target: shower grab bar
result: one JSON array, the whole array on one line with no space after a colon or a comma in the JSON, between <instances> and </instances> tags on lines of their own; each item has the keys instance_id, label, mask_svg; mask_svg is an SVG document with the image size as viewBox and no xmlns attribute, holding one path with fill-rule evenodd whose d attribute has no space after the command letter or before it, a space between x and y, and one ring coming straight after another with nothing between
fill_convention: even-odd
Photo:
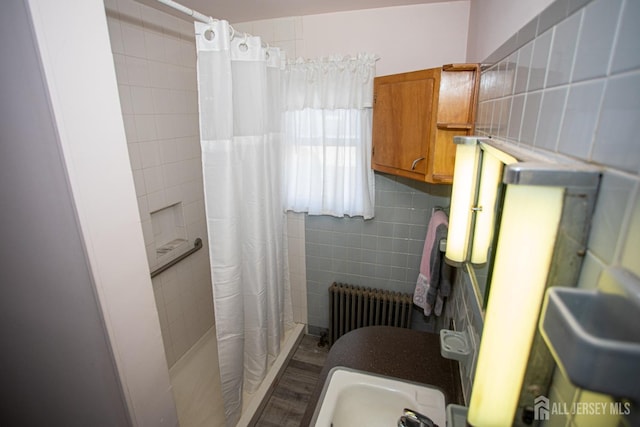
<instances>
[{"instance_id":1,"label":"shower grab bar","mask_svg":"<svg viewBox=\"0 0 640 427\"><path fill-rule=\"evenodd\" d=\"M194 242L194 246L186 252L175 258L163 265L154 270L150 274L151 278L152 278L163 272L181 261L199 250L203 247L202 238L196 238Z\"/></svg>"}]
</instances>

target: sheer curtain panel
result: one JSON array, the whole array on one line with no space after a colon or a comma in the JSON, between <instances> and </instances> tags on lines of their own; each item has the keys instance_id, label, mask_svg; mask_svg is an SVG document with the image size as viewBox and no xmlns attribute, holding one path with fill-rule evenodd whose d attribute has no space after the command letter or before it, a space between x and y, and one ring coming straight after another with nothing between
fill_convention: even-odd
<instances>
[{"instance_id":1,"label":"sheer curtain panel","mask_svg":"<svg viewBox=\"0 0 640 427\"><path fill-rule=\"evenodd\" d=\"M361 54L356 57L333 57L310 61L299 60L288 65L283 75L284 111L283 122L284 142L285 204L287 210L315 215L350 216L362 216L366 219L374 217L374 176L371 166L371 142L373 91L376 56L369 54Z\"/></svg>"},{"instance_id":2,"label":"sheer curtain panel","mask_svg":"<svg viewBox=\"0 0 640 427\"><path fill-rule=\"evenodd\" d=\"M257 389L278 354L285 331L293 326L285 233L285 212L281 194L282 184L281 114L280 53L278 49L264 48L259 37L240 35L233 37L227 21L215 21L208 24L195 23L198 60L198 80L201 142L207 220L221 379L227 424L235 426L241 414L243 389L251 393Z\"/></svg>"}]
</instances>

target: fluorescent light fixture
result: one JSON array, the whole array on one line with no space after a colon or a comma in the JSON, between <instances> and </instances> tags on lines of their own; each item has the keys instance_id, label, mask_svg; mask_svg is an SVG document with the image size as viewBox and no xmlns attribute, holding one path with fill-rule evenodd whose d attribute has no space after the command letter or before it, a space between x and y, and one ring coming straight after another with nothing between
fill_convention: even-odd
<instances>
[{"instance_id":1,"label":"fluorescent light fixture","mask_svg":"<svg viewBox=\"0 0 640 427\"><path fill-rule=\"evenodd\" d=\"M489 249L493 237L496 201L502 178L503 162L487 151L483 151L477 206L473 235L471 258L472 264L482 264L486 263Z\"/></svg>"},{"instance_id":2,"label":"fluorescent light fixture","mask_svg":"<svg viewBox=\"0 0 640 427\"><path fill-rule=\"evenodd\" d=\"M480 346L467 421L470 425L478 427L512 425L535 332L563 207L564 187L512 184L507 186L489 298Z\"/></svg>"},{"instance_id":3,"label":"fluorescent light fixture","mask_svg":"<svg viewBox=\"0 0 640 427\"><path fill-rule=\"evenodd\" d=\"M461 263L467 260L469 248L469 239L472 221L472 208L475 200L479 147L476 138L464 137L455 137L456 153L450 210L446 252L446 258L455 263Z\"/></svg>"}]
</instances>

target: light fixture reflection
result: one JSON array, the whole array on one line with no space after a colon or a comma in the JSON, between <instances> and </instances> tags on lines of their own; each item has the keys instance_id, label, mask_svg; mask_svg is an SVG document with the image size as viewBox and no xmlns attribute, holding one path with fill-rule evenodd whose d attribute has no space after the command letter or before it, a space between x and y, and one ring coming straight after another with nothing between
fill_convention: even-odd
<instances>
[{"instance_id":1,"label":"light fixture reflection","mask_svg":"<svg viewBox=\"0 0 640 427\"><path fill-rule=\"evenodd\" d=\"M476 138L455 137L456 153L450 210L448 235L447 236L446 259L455 263L461 263L467 260L472 219L472 209L475 199L479 148Z\"/></svg>"},{"instance_id":2,"label":"light fixture reflection","mask_svg":"<svg viewBox=\"0 0 640 427\"><path fill-rule=\"evenodd\" d=\"M487 262L489 248L493 237L496 200L502 177L503 163L497 158L484 150L482 158L479 189L475 222L474 228L471 258L471 262L475 264L483 264Z\"/></svg>"},{"instance_id":3,"label":"light fixture reflection","mask_svg":"<svg viewBox=\"0 0 640 427\"><path fill-rule=\"evenodd\" d=\"M490 292L467 420L470 425L479 427L512 425L535 332L539 311L545 288L562 211L564 187L521 185L508 185L506 192Z\"/></svg>"}]
</instances>

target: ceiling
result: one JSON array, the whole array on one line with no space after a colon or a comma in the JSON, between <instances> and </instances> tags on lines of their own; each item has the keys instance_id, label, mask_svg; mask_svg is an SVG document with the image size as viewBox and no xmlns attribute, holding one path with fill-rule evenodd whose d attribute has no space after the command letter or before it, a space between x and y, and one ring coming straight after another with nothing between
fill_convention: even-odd
<instances>
[{"instance_id":1,"label":"ceiling","mask_svg":"<svg viewBox=\"0 0 640 427\"><path fill-rule=\"evenodd\" d=\"M233 23L292 16L299 16L344 11L416 4L443 2L447 0L177 0L180 4L214 18L223 19ZM169 11L168 7L156 4L153 6ZM154 0L142 0L139 2L147 4L154 3ZM173 14L177 16L175 11Z\"/></svg>"}]
</instances>

